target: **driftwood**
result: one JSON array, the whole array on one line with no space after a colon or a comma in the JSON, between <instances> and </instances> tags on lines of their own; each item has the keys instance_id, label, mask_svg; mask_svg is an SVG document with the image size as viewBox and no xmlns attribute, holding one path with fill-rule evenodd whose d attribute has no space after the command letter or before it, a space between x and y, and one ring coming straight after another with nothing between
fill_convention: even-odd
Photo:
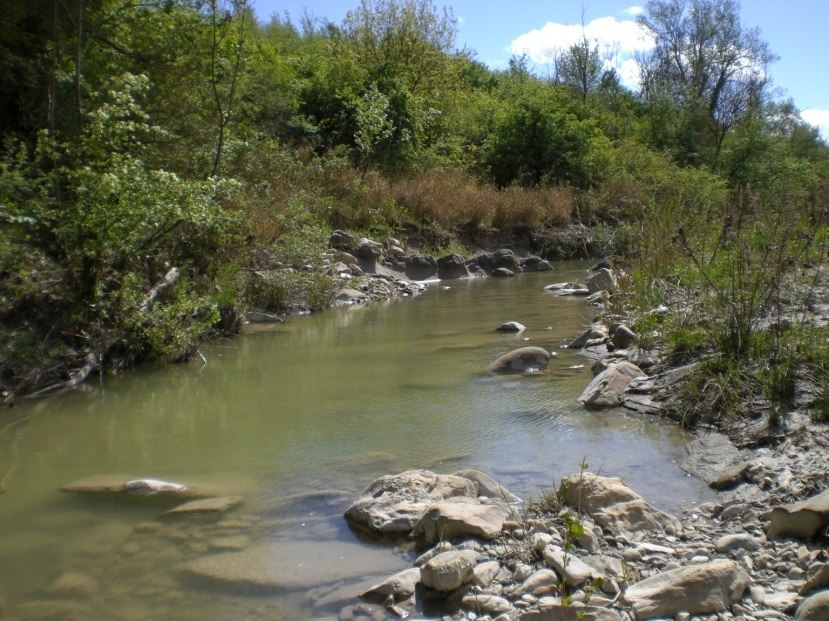
<instances>
[{"instance_id":1,"label":"driftwood","mask_svg":"<svg viewBox=\"0 0 829 621\"><path fill-rule=\"evenodd\" d=\"M98 370L104 357L109 353L109 349L99 354L91 352L84 357L82 366L71 374L68 380L55 383L25 396L26 399L38 397L54 391L73 388L84 382L93 372ZM139 312L144 316L150 311L151 305L159 296L175 284L180 274L177 267L172 267L159 282L155 284L145 296L139 308Z\"/></svg>"}]
</instances>

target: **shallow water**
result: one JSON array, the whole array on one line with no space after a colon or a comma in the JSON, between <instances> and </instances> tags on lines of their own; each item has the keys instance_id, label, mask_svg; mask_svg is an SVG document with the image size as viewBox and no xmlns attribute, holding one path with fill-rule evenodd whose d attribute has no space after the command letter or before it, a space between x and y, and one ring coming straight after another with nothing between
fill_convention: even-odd
<instances>
[{"instance_id":1,"label":"shallow water","mask_svg":"<svg viewBox=\"0 0 829 621\"><path fill-rule=\"evenodd\" d=\"M711 497L709 490L677 469L688 437L677 428L617 411L588 412L574 402L591 377L589 363L563 347L589 323L593 313L582 298L556 298L542 290L547 283L583 278L584 263L559 264L554 274L526 274L515 278L447 282L448 288L434 285L418 298L332 311L249 332L245 337L203 348L207 363L143 368L116 379L0 413L0 555L0 608L8 618L216 619L308 619L335 611L356 592L355 581L410 564L410 551L379 546L350 532L341 516L350 498L379 475L421 466L445 473L469 467L487 471L518 496L529 498L551 488L585 461L591 471L618 476L660 508L673 511ZM213 484L245 500L221 522L173 521L159 517L169 504L84 497L57 491L66 482L99 473ZM241 580L231 585L209 581L189 570L191 563L242 549L259 550L268 565L261 571L285 577L280 587L262 588ZM557 352L545 377L490 377L482 370L501 354L529 343ZM529 327L519 336L494 333L494 327L511 319Z\"/></svg>"}]
</instances>

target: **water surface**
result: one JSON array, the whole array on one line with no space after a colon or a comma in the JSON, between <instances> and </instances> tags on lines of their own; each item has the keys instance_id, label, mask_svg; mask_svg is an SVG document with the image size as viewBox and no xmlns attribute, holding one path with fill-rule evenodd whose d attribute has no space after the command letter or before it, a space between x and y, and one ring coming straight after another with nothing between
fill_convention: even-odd
<instances>
[{"instance_id":1,"label":"water surface","mask_svg":"<svg viewBox=\"0 0 829 621\"><path fill-rule=\"evenodd\" d=\"M677 428L617 411L588 412L574 403L592 376L588 363L564 347L589 324L593 314L582 298L556 298L542 289L550 282L583 279L585 264L560 264L554 274L526 274L515 278L448 282L432 286L420 297L332 311L250 331L245 337L204 347L205 365L199 360L183 365L141 368L122 377L88 385L80 391L22 405L0 416L0 555L0 598L9 618L216 619L310 619L337 610L355 590L355 579L410 564L410 551L379 546L350 532L341 516L348 499L379 476L421 466L445 473L471 467L486 471L519 496L529 498L551 488L586 462L591 471L620 477L659 507L671 511L711 497L704 486L677 469L687 437ZM221 522L173 521L159 517L169 505L74 496L57 489L78 477L111 473L214 485L246 499ZM276 571L293 570L294 581L283 590L221 585L196 578L185 569L190 561L225 552L253 548L267 551ZM484 368L502 353L523 345L537 345L556 352L546 376L505 378L486 375ZM493 328L510 319L528 326L521 335L495 333Z\"/></svg>"}]
</instances>

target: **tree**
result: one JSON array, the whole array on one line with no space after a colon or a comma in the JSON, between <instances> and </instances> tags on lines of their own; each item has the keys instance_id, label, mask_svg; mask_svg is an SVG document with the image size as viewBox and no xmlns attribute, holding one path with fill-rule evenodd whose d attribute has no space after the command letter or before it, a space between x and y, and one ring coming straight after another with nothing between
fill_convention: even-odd
<instances>
[{"instance_id":1,"label":"tree","mask_svg":"<svg viewBox=\"0 0 829 621\"><path fill-rule=\"evenodd\" d=\"M602 78L602 65L599 55L598 45L592 45L584 35L579 42L570 46L566 52L562 53L557 61L558 74L564 84L570 85L580 94L582 101L586 100L588 94L598 88Z\"/></svg>"},{"instance_id":2,"label":"tree","mask_svg":"<svg viewBox=\"0 0 829 621\"><path fill-rule=\"evenodd\" d=\"M389 76L402 79L409 92L416 95L422 92L427 92L443 84L448 68L448 56L453 50L458 26L451 10L445 8L439 13L429 0L362 0L360 7L348 13L343 26L345 39L356 45L361 62L366 66L381 71Z\"/></svg>"},{"instance_id":3,"label":"tree","mask_svg":"<svg viewBox=\"0 0 829 621\"><path fill-rule=\"evenodd\" d=\"M723 141L729 130L754 106L761 104L766 97L769 82L767 66L776 59L757 29L743 29L739 17L739 3L735 0L649 0L646 13L638 20L654 38L655 46L651 52L640 58L642 94L651 103L669 98L676 102L685 120L686 129L693 134L701 130L700 125L706 125L711 132L716 155L720 153Z\"/></svg>"}]
</instances>

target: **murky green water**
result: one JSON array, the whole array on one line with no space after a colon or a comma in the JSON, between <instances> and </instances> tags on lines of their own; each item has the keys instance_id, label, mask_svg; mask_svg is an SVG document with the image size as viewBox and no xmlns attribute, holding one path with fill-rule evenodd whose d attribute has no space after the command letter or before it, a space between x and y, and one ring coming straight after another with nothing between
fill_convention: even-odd
<instances>
[{"instance_id":1,"label":"murky green water","mask_svg":"<svg viewBox=\"0 0 829 621\"><path fill-rule=\"evenodd\" d=\"M591 377L588 363L561 347L588 324L592 313L581 298L556 298L543 291L544 284L583 277L584 264L563 264L555 274L527 274L516 278L449 282L449 289L434 285L420 297L305 317L203 349L208 362L139 370L118 379L0 413L0 566L0 606L3 618L58 619L310 619L335 611L355 589L354 580L409 564L407 552L366 543L349 531L341 517L347 499L378 476L420 466L447 473L467 467L485 470L517 494L528 498L576 471L584 458L592 471L619 476L655 504L670 511L711 496L704 486L677 469L686 437L677 429L617 412L586 412L574 402ZM169 505L76 496L57 490L68 481L98 473L162 478L191 483L207 482L244 497L244 503L218 523L160 518ZM267 550L278 570L294 576L285 590L224 586L198 579L185 570L187 563L207 555L252 548ZM557 351L546 377L500 378L482 372L500 354L527 343ZM495 334L494 327L507 320L519 321L529 327L521 336Z\"/></svg>"}]
</instances>

